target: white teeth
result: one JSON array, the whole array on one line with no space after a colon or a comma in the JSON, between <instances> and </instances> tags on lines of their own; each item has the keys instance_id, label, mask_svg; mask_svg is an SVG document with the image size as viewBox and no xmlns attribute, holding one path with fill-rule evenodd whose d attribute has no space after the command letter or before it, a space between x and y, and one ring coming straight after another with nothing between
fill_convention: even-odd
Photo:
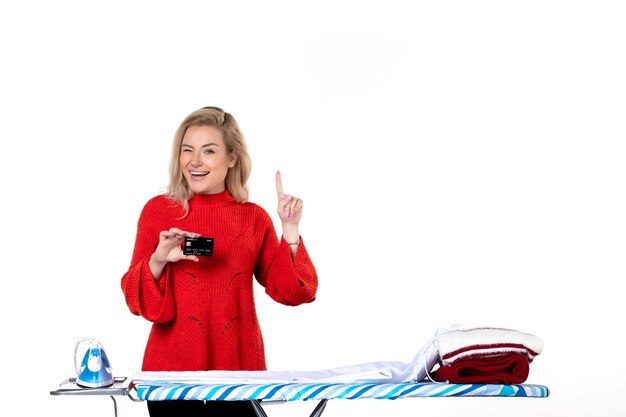
<instances>
[{"instance_id":1,"label":"white teeth","mask_svg":"<svg viewBox=\"0 0 626 417\"><path fill-rule=\"evenodd\" d=\"M207 172L196 172L190 171L190 174L196 176L201 176L206 175L209 173Z\"/></svg>"}]
</instances>

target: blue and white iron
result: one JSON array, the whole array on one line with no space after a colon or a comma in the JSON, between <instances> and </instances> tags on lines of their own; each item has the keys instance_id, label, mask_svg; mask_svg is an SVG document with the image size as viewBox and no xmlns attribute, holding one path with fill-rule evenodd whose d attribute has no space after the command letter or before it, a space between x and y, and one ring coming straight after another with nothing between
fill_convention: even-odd
<instances>
[{"instance_id":1,"label":"blue and white iron","mask_svg":"<svg viewBox=\"0 0 626 417\"><path fill-rule=\"evenodd\" d=\"M94 388L106 387L114 384L114 380L110 364L102 345L97 341L90 338L78 340L75 346L74 357L77 375L76 384L83 387ZM79 345L84 342L89 342L89 346L79 368L76 360L76 356Z\"/></svg>"}]
</instances>

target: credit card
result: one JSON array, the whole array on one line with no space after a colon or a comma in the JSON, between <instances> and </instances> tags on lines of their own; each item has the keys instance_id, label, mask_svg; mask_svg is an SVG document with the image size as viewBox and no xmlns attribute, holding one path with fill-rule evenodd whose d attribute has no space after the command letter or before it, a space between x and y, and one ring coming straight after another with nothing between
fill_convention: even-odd
<instances>
[{"instance_id":1,"label":"credit card","mask_svg":"<svg viewBox=\"0 0 626 417\"><path fill-rule=\"evenodd\" d=\"M214 238L202 237L191 238L186 236L184 239L183 252L185 255L206 256L213 256Z\"/></svg>"}]
</instances>

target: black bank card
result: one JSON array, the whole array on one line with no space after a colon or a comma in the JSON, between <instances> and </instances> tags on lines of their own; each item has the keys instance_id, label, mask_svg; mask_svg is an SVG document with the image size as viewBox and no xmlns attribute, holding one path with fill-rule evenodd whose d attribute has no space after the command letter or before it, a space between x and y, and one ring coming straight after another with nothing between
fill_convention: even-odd
<instances>
[{"instance_id":1,"label":"black bank card","mask_svg":"<svg viewBox=\"0 0 626 417\"><path fill-rule=\"evenodd\" d=\"M183 251L184 255L207 256L213 256L214 238L200 237L193 238L185 236L184 240Z\"/></svg>"}]
</instances>

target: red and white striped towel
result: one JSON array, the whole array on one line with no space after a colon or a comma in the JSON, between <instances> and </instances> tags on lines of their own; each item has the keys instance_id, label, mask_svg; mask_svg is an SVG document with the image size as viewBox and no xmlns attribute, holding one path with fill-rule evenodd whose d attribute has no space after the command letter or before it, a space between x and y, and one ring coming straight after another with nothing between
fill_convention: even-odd
<instances>
[{"instance_id":1,"label":"red and white striped towel","mask_svg":"<svg viewBox=\"0 0 626 417\"><path fill-rule=\"evenodd\" d=\"M456 362L472 358L489 357L513 353L517 353L525 355L530 363L543 349L543 341L537 336L511 329L482 327L444 331L436 335L435 345L438 349L440 364L450 365Z\"/></svg>"}]
</instances>

